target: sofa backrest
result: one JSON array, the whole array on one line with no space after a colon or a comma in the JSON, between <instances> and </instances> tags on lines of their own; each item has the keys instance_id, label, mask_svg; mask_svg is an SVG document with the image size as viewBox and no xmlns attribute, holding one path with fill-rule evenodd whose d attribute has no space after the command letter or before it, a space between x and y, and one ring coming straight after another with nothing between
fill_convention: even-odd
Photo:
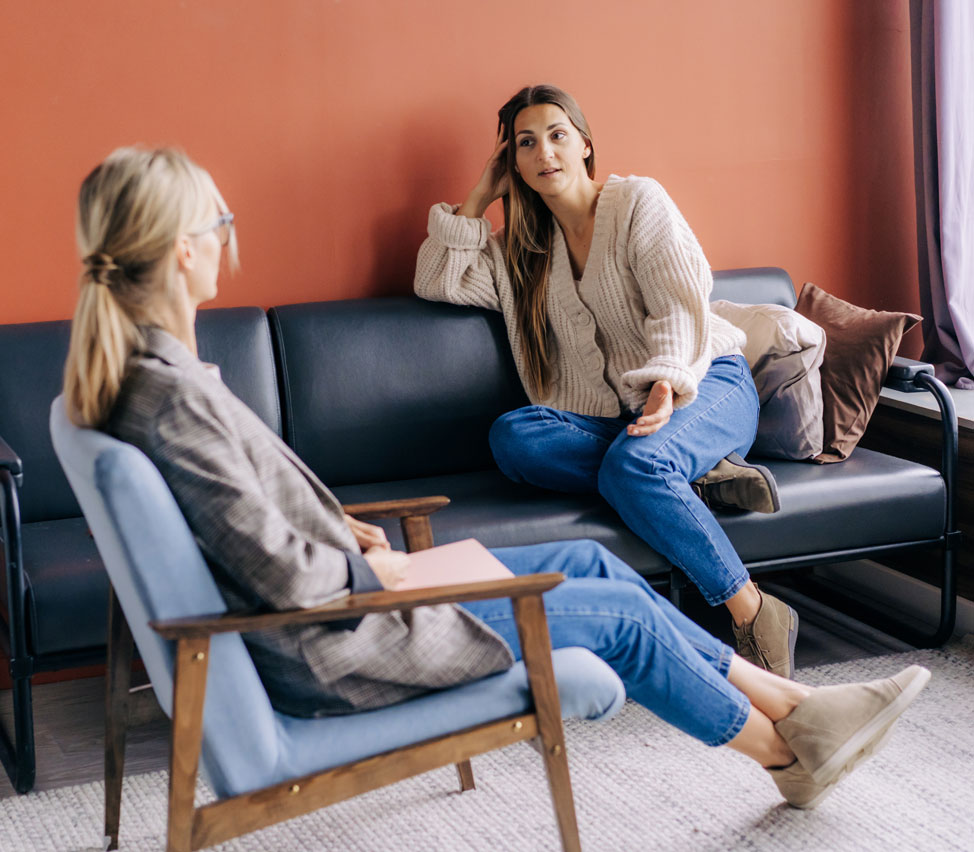
<instances>
[{"instance_id":1,"label":"sofa backrest","mask_svg":"<svg viewBox=\"0 0 974 852\"><path fill-rule=\"evenodd\" d=\"M776 304L793 309L797 301L793 284L789 275L785 270L775 267L760 267L725 270L714 272L714 285L711 297L712 301L725 300L743 304Z\"/></svg>"},{"instance_id":2,"label":"sofa backrest","mask_svg":"<svg viewBox=\"0 0 974 852\"><path fill-rule=\"evenodd\" d=\"M25 523L80 516L81 512L56 458L51 444L47 423L51 402L61 391L70 333L70 321L0 325L0 435L22 459L25 477L20 492L21 517ZM198 313L197 330L201 358L218 364L226 384L251 407L276 433L281 434L280 406L271 342L265 312L255 307L204 310Z\"/></svg>"},{"instance_id":3,"label":"sofa backrest","mask_svg":"<svg viewBox=\"0 0 974 852\"><path fill-rule=\"evenodd\" d=\"M492 421L505 411L527 404L510 352L502 316L495 312L398 297L290 305L270 309L270 320L277 343L287 442L328 486L401 479L488 468L493 464L486 437Z\"/></svg>"},{"instance_id":4,"label":"sofa backrest","mask_svg":"<svg viewBox=\"0 0 974 852\"><path fill-rule=\"evenodd\" d=\"M405 479L493 467L487 437L491 423L501 414L527 403L510 352L502 316L498 312L426 302L413 298L386 298L298 304L272 308L269 315L277 349L285 414L285 438L302 459L330 486ZM786 271L775 268L760 268L716 272L713 298L743 302L795 305L795 293Z\"/></svg>"}]
</instances>

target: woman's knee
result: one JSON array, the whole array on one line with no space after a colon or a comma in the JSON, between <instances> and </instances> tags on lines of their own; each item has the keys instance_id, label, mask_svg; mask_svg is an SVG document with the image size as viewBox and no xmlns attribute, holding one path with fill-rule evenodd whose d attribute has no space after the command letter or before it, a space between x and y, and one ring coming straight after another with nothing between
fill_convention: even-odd
<instances>
[{"instance_id":1,"label":"woman's knee","mask_svg":"<svg viewBox=\"0 0 974 852\"><path fill-rule=\"evenodd\" d=\"M506 413L497 418L490 428L488 438L490 448L496 463L502 472L510 478L519 481L523 478L519 471L521 462L532 454L534 446L534 436L540 421L538 406L526 406Z\"/></svg>"},{"instance_id":2,"label":"woman's knee","mask_svg":"<svg viewBox=\"0 0 974 852\"><path fill-rule=\"evenodd\" d=\"M672 467L665 458L654 455L639 455L633 442L641 439L634 438L624 441L615 443L604 456L598 474L598 491L611 505L615 505L617 500L631 499L634 486L649 489L662 484L667 474L672 472Z\"/></svg>"}]
</instances>

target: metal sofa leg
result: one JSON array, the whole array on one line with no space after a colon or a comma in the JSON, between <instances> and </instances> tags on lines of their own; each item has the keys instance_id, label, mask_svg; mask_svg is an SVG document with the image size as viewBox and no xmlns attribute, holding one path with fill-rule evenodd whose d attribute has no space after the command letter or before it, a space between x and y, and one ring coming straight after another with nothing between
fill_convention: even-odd
<instances>
[{"instance_id":1,"label":"metal sofa leg","mask_svg":"<svg viewBox=\"0 0 974 852\"><path fill-rule=\"evenodd\" d=\"M797 584L798 590L819 602L885 633L920 648L940 647L949 640L955 628L956 616L956 587L955 554L960 533L946 535L946 540L941 547L942 559L942 571L940 589L940 611L937 624L932 632L907 624L893 614L870 606L862 600L837 589L823 580L812 575L800 578Z\"/></svg>"},{"instance_id":2,"label":"metal sofa leg","mask_svg":"<svg viewBox=\"0 0 974 852\"><path fill-rule=\"evenodd\" d=\"M22 794L30 791L35 784L36 761L32 712L32 695L30 675L15 675L16 661L11 661L12 695L14 730L12 740L6 731L0 729L0 760L16 792Z\"/></svg>"},{"instance_id":3,"label":"metal sofa leg","mask_svg":"<svg viewBox=\"0 0 974 852\"><path fill-rule=\"evenodd\" d=\"M19 501L17 491L22 475L0 467L0 527L2 531L4 566L7 591L7 621L9 632L9 671L12 682L14 729L12 743L6 732L0 730L0 759L17 793L26 793L34 787L36 764L32 710L32 696L30 679L33 673L33 658L27 650L26 623L26 582L23 571Z\"/></svg>"},{"instance_id":4,"label":"metal sofa leg","mask_svg":"<svg viewBox=\"0 0 974 852\"><path fill-rule=\"evenodd\" d=\"M685 591L687 587L687 578L678 568L671 568L669 576L669 596L671 602L678 610L683 611L684 605Z\"/></svg>"}]
</instances>

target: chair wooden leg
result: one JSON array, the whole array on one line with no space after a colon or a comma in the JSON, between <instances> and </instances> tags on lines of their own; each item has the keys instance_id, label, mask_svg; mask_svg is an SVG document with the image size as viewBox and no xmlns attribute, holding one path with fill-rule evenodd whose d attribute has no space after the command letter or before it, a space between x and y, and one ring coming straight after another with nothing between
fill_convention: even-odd
<instances>
[{"instance_id":1,"label":"chair wooden leg","mask_svg":"<svg viewBox=\"0 0 974 852\"><path fill-rule=\"evenodd\" d=\"M464 760L456 764L457 773L461 792L465 792L470 790L475 789L475 784L473 772L470 760Z\"/></svg>"},{"instance_id":2,"label":"chair wooden leg","mask_svg":"<svg viewBox=\"0 0 974 852\"><path fill-rule=\"evenodd\" d=\"M167 840L167 852L189 852L192 848L192 832L195 788L201 747L203 715L208 663L209 638L178 640L173 691L172 733Z\"/></svg>"},{"instance_id":3,"label":"chair wooden leg","mask_svg":"<svg viewBox=\"0 0 974 852\"><path fill-rule=\"evenodd\" d=\"M108 644L106 675L106 713L104 769L105 773L105 823L104 834L109 840L108 850L118 849L121 798L124 768L129 691L133 653L133 638L112 587L109 591Z\"/></svg>"},{"instance_id":4,"label":"chair wooden leg","mask_svg":"<svg viewBox=\"0 0 974 852\"><path fill-rule=\"evenodd\" d=\"M512 603L517 624L523 659L527 670L535 707L544 760L563 849L567 852L581 852L563 732L559 699L551 661L551 644L541 595L513 598Z\"/></svg>"},{"instance_id":5,"label":"chair wooden leg","mask_svg":"<svg viewBox=\"0 0 974 852\"><path fill-rule=\"evenodd\" d=\"M428 515L419 516L405 516L401 518L400 523L407 552L413 552L433 547L433 539L430 521Z\"/></svg>"}]
</instances>

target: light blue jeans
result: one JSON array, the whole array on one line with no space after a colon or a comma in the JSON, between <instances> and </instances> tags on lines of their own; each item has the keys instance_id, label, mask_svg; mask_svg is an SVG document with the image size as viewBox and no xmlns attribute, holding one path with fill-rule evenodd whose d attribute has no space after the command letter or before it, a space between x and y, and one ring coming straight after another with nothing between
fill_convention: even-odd
<instances>
[{"instance_id":1,"label":"light blue jeans","mask_svg":"<svg viewBox=\"0 0 974 852\"><path fill-rule=\"evenodd\" d=\"M710 605L719 605L739 591L749 578L748 572L713 515L694 494L689 483L712 469L720 459L732 452L746 454L756 435L759 401L748 366L742 355L716 358L698 386L698 397L688 406L676 409L668 423L653 435L629 437L625 429L639 414L615 418L580 415L542 406L524 407L500 416L490 429L490 446L500 470L512 480L559 491L601 494L632 530L694 582Z\"/></svg>"},{"instance_id":2,"label":"light blue jeans","mask_svg":"<svg viewBox=\"0 0 974 852\"><path fill-rule=\"evenodd\" d=\"M545 572L562 572L568 579L543 596L553 648L577 646L588 648L611 666L622 679L628 695L671 724L708 745L723 745L735 737L746 722L750 709L750 701L725 678L734 652L678 611L669 601L659 595L632 569L597 542L584 540L495 549L491 552L518 575ZM519 660L521 653L510 599L494 599L461 604L506 639Z\"/></svg>"}]
</instances>

